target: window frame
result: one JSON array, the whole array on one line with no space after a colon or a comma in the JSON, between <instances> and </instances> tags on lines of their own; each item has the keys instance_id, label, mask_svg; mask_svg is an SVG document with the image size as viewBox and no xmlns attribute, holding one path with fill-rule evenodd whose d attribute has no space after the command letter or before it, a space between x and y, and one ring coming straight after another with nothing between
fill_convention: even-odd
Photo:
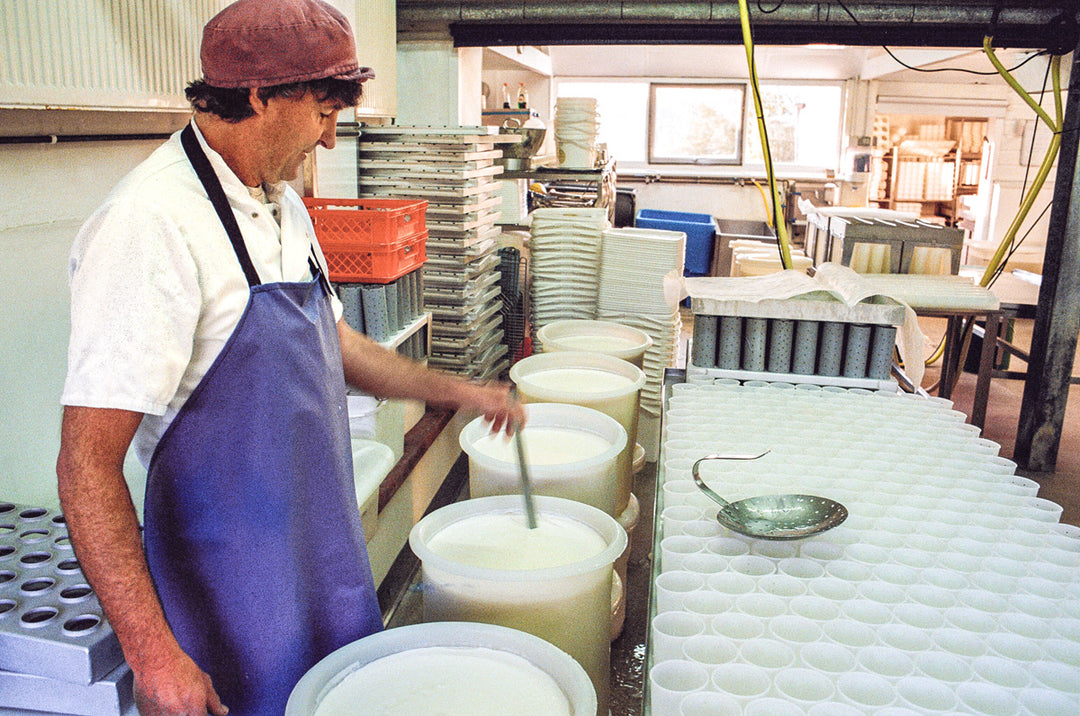
<instances>
[{"instance_id":1,"label":"window frame","mask_svg":"<svg viewBox=\"0 0 1080 716\"><path fill-rule=\"evenodd\" d=\"M649 166L675 165L682 166L742 166L746 136L747 97L749 86L749 82L731 81L671 82L649 81L648 117L646 127L646 161ZM734 159L711 158L683 159L665 157L658 157L654 151L654 142L656 114L656 93L658 88L710 88L725 89L736 88L740 90L741 98L741 106L738 113L739 123L736 129L736 146Z\"/></svg>"}]
</instances>

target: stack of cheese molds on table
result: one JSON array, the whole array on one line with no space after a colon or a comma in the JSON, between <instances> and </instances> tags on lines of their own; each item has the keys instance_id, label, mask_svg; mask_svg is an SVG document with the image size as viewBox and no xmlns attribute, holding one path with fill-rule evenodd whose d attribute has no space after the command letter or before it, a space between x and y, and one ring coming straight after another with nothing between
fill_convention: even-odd
<instances>
[{"instance_id":1,"label":"stack of cheese molds on table","mask_svg":"<svg viewBox=\"0 0 1080 716\"><path fill-rule=\"evenodd\" d=\"M652 716L703 714L940 714L951 713L1059 715L1080 713L1080 529L1059 522L1061 507L1037 496L1038 483L1014 474L1015 466L944 400L883 391L699 376L668 386L658 481L647 702ZM721 527L715 519L717 508L692 482L692 463L710 453L768 452L759 460L703 463L701 475L710 487L730 501L763 494L806 493L838 500L850 511L845 523L803 541L769 541L740 536Z\"/></svg>"}]
</instances>

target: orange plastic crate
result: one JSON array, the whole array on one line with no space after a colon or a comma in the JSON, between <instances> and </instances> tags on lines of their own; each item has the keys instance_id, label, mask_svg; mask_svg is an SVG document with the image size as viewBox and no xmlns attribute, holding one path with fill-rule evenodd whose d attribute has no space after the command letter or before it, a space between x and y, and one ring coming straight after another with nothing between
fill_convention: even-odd
<instances>
[{"instance_id":1,"label":"orange plastic crate","mask_svg":"<svg viewBox=\"0 0 1080 716\"><path fill-rule=\"evenodd\" d=\"M426 261L426 241L429 233L426 231L389 246L370 249L358 249L348 241L342 242L335 239L325 240L319 239L327 264L330 281L345 283L389 283L421 266Z\"/></svg>"},{"instance_id":2,"label":"orange plastic crate","mask_svg":"<svg viewBox=\"0 0 1080 716\"><path fill-rule=\"evenodd\" d=\"M422 200L317 198L306 197L304 201L312 220L320 245L327 260L330 280L338 282L388 283L422 265L426 258L425 247L427 236L425 218L427 202Z\"/></svg>"},{"instance_id":3,"label":"orange plastic crate","mask_svg":"<svg viewBox=\"0 0 1080 716\"><path fill-rule=\"evenodd\" d=\"M357 199L306 197L304 201L315 228L318 239L324 247L327 240L348 241L363 249L383 248L426 231L425 215L428 202L421 200L393 199Z\"/></svg>"}]
</instances>

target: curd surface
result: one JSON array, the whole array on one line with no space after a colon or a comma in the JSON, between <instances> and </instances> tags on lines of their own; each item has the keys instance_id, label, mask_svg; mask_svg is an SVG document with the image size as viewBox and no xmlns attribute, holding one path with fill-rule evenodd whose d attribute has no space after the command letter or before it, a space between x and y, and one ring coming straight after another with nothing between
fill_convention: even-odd
<instances>
[{"instance_id":1,"label":"curd surface","mask_svg":"<svg viewBox=\"0 0 1080 716\"><path fill-rule=\"evenodd\" d=\"M354 716L377 714L381 716L417 716L423 714L436 714L443 716L571 716L570 704L564 692L549 674L516 654L479 647L427 647L389 655L366 664L348 675L323 698L313 716Z\"/></svg>"},{"instance_id":2,"label":"curd surface","mask_svg":"<svg viewBox=\"0 0 1080 716\"><path fill-rule=\"evenodd\" d=\"M627 389L635 382L629 378L622 375L601 370L596 370L585 368L558 368L529 374L524 380L535 387L550 390L570 391L583 394L594 393L606 393L618 390Z\"/></svg>"},{"instance_id":3,"label":"curd surface","mask_svg":"<svg viewBox=\"0 0 1080 716\"><path fill-rule=\"evenodd\" d=\"M552 427L526 427L521 432L528 464L537 465L553 465L577 462L601 455L611 448L611 443L603 437L585 431ZM517 464L517 451L514 438L501 433L484 435L473 443L473 448L479 452L494 459Z\"/></svg>"},{"instance_id":4,"label":"curd surface","mask_svg":"<svg viewBox=\"0 0 1080 716\"><path fill-rule=\"evenodd\" d=\"M482 568L502 570L528 570L553 568L584 561L604 551L608 545L603 537L590 527L574 520L539 512L536 529L529 529L524 514L481 514L461 520L449 525L430 537L428 547L438 556L454 562Z\"/></svg>"}]
</instances>

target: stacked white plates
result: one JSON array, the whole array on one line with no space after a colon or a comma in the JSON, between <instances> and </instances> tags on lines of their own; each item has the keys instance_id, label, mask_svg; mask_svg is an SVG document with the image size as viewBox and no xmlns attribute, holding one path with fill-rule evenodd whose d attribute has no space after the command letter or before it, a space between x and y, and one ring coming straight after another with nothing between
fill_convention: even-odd
<instances>
[{"instance_id":1,"label":"stacked white plates","mask_svg":"<svg viewBox=\"0 0 1080 716\"><path fill-rule=\"evenodd\" d=\"M582 208L544 208L533 211L530 229L532 321L534 331L556 320L571 319L595 320L601 250L601 237L606 224L606 213L604 209Z\"/></svg>"},{"instance_id":2,"label":"stacked white plates","mask_svg":"<svg viewBox=\"0 0 1080 716\"><path fill-rule=\"evenodd\" d=\"M674 367L681 326L680 312L676 309L667 315L656 315L598 310L597 318L636 328L648 334L653 340L653 345L645 352L642 368L646 375L646 382L642 389L640 400L640 409L650 417L659 418L661 410L663 372L665 368Z\"/></svg>"},{"instance_id":3,"label":"stacked white plates","mask_svg":"<svg viewBox=\"0 0 1080 716\"><path fill-rule=\"evenodd\" d=\"M555 136L557 153L560 167L593 169L596 159L596 140L599 123L596 99L581 97L563 97L556 100L555 127Z\"/></svg>"},{"instance_id":4,"label":"stacked white plates","mask_svg":"<svg viewBox=\"0 0 1080 716\"><path fill-rule=\"evenodd\" d=\"M682 276L686 236L681 232L629 228L603 231L597 309L597 318L617 322L646 332L653 340L653 345L645 352L643 369L647 378L641 396L641 409L650 416L659 417L661 405L663 372L675 359L681 326L677 295L665 296L664 277L670 274Z\"/></svg>"}]
</instances>

